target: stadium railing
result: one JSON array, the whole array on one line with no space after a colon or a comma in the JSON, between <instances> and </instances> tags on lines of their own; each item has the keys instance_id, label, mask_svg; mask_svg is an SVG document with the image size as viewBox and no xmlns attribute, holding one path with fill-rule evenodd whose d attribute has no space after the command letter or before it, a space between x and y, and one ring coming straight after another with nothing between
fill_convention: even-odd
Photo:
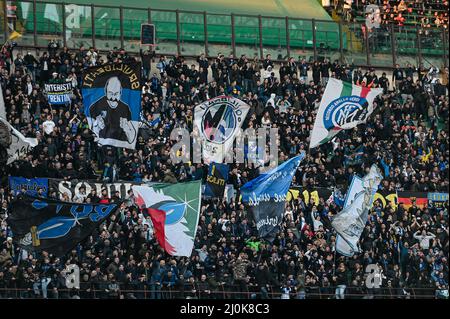
<instances>
[{"instance_id":1,"label":"stadium railing","mask_svg":"<svg viewBox=\"0 0 450 319\"><path fill-rule=\"evenodd\" d=\"M146 289L142 290L128 289L120 289L119 294L128 298L132 294L136 299L282 299L282 294L279 287L273 288L269 288L265 298L257 286L248 286L244 289L240 288L236 285L220 285L214 288L208 293L197 289L194 293L188 289L182 291L167 287L158 290ZM362 292L354 293L351 287L347 287L345 294L345 299L437 299L438 295L435 288L389 288L367 289ZM65 299L77 295L83 298L96 299L111 298L110 294L104 290L89 290L89 291L77 289L57 289L57 294L49 286L48 291L48 298L56 298ZM336 299L335 287L327 287L326 291L317 286L307 286L304 291L296 291L293 288L289 294L289 299ZM16 298L31 299L41 298L42 291L37 296L32 288L27 289L13 288L0 288L0 299Z\"/></svg>"},{"instance_id":2,"label":"stadium railing","mask_svg":"<svg viewBox=\"0 0 450 319\"><path fill-rule=\"evenodd\" d=\"M25 0L16 2L16 11L7 13L6 0L0 15L0 40L6 41L13 29L23 35L17 41L19 46L26 48L46 48L50 39L55 39L62 45L73 49L81 46L94 47L102 51L124 48L131 53L138 53L140 48L140 27L142 23L154 23L156 28L156 39L155 54L160 55L171 55L178 54L187 57L194 57L204 53L211 58L220 53L227 55L231 53L238 57L243 54L261 59L270 53L275 61L280 61L291 56L295 58L302 57L310 61L327 59L363 66L391 68L398 63L402 65L408 63L417 66L423 63L425 67L434 66L441 67L448 66L448 52L449 34L447 28L428 28L424 31L418 26L409 26L399 27L390 24L366 33L364 23L352 23L318 20L310 20L288 17L257 16L233 14L214 14L205 12L151 9L90 5L81 5Z\"/></svg>"}]
</instances>

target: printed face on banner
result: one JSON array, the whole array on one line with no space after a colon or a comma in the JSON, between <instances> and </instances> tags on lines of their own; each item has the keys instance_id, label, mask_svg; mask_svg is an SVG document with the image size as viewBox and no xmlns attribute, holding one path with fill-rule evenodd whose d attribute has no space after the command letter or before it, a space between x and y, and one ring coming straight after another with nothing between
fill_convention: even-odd
<instances>
[{"instance_id":1,"label":"printed face on banner","mask_svg":"<svg viewBox=\"0 0 450 319\"><path fill-rule=\"evenodd\" d=\"M83 80L84 80L82 89L85 111L91 129L96 135L99 144L134 149L137 137L140 118L141 105L140 84L140 67L137 63L128 65L124 64L108 65L90 69L84 73Z\"/></svg>"}]
</instances>

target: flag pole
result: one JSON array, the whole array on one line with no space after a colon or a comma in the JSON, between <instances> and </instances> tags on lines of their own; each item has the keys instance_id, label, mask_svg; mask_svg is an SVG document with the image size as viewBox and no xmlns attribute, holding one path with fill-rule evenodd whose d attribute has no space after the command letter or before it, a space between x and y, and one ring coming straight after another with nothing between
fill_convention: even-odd
<instances>
[{"instance_id":1,"label":"flag pole","mask_svg":"<svg viewBox=\"0 0 450 319\"><path fill-rule=\"evenodd\" d=\"M336 263L336 241L335 239L334 246L333 261L333 276L335 275Z\"/></svg>"}]
</instances>

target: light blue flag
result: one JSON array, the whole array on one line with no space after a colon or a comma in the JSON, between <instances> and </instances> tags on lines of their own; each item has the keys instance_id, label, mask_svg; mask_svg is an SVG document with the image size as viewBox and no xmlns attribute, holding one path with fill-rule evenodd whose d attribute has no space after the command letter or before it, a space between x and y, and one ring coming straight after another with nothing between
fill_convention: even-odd
<instances>
[{"instance_id":1,"label":"light blue flag","mask_svg":"<svg viewBox=\"0 0 450 319\"><path fill-rule=\"evenodd\" d=\"M252 208L253 214L260 239L261 237L269 241L273 241L276 235L280 232L285 205L286 198L291 182L296 170L304 156L304 153L285 162L279 166L267 172L248 182L241 187L242 200L248 203Z\"/></svg>"}]
</instances>

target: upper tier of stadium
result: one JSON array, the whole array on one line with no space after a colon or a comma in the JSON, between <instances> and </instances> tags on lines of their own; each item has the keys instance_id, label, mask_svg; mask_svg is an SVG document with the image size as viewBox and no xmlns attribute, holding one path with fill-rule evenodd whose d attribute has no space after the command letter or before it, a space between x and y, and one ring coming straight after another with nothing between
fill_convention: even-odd
<instances>
[{"instance_id":1,"label":"upper tier of stadium","mask_svg":"<svg viewBox=\"0 0 450 319\"><path fill-rule=\"evenodd\" d=\"M164 10L175 9L187 11L205 11L209 13L228 14L234 13L237 14L242 14L284 17L287 16L295 18L331 20L331 18L317 0L250 0L246 1L236 0L194 0L190 1L178 0L133 0L124 2L120 0L73 0L69 2L75 4L88 5L94 2L98 6L106 5L107 6L123 6L141 8L164 9ZM66 1L56 0L52 2L69 3Z\"/></svg>"}]
</instances>

